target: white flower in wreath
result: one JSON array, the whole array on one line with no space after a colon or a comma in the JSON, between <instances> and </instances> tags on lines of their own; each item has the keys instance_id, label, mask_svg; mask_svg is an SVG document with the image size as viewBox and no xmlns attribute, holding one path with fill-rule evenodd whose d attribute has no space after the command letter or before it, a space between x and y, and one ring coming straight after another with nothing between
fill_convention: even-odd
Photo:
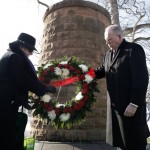
<instances>
[{"instance_id":1,"label":"white flower in wreath","mask_svg":"<svg viewBox=\"0 0 150 150\"><path fill-rule=\"evenodd\" d=\"M62 70L58 67L56 67L55 70L55 74L57 75L61 75L62 74Z\"/></svg>"},{"instance_id":2,"label":"white flower in wreath","mask_svg":"<svg viewBox=\"0 0 150 150\"><path fill-rule=\"evenodd\" d=\"M56 104L56 108L65 107L65 104Z\"/></svg>"},{"instance_id":3,"label":"white flower in wreath","mask_svg":"<svg viewBox=\"0 0 150 150\"><path fill-rule=\"evenodd\" d=\"M51 118L49 119L53 121L56 117L56 114L54 110L53 110L49 112L48 113L48 117Z\"/></svg>"},{"instance_id":4,"label":"white flower in wreath","mask_svg":"<svg viewBox=\"0 0 150 150\"><path fill-rule=\"evenodd\" d=\"M68 64L68 61L63 61L59 63L63 65Z\"/></svg>"},{"instance_id":5,"label":"white flower in wreath","mask_svg":"<svg viewBox=\"0 0 150 150\"><path fill-rule=\"evenodd\" d=\"M88 67L85 65L82 64L78 66L82 69L82 72L87 72L88 71Z\"/></svg>"},{"instance_id":6,"label":"white flower in wreath","mask_svg":"<svg viewBox=\"0 0 150 150\"><path fill-rule=\"evenodd\" d=\"M66 77L67 76L68 76L70 72L69 71L68 69L64 68L62 70L62 75Z\"/></svg>"},{"instance_id":7,"label":"white flower in wreath","mask_svg":"<svg viewBox=\"0 0 150 150\"><path fill-rule=\"evenodd\" d=\"M41 99L43 101L48 103L51 99L51 96L48 94L46 94L42 96Z\"/></svg>"},{"instance_id":8,"label":"white flower in wreath","mask_svg":"<svg viewBox=\"0 0 150 150\"><path fill-rule=\"evenodd\" d=\"M76 95L75 100L77 101L81 100L83 97L82 92L80 92Z\"/></svg>"},{"instance_id":9,"label":"white flower in wreath","mask_svg":"<svg viewBox=\"0 0 150 150\"><path fill-rule=\"evenodd\" d=\"M43 69L47 69L49 67L53 65L51 64L46 64L43 68Z\"/></svg>"},{"instance_id":10,"label":"white flower in wreath","mask_svg":"<svg viewBox=\"0 0 150 150\"><path fill-rule=\"evenodd\" d=\"M68 120L70 117L70 113L64 113L60 115L60 121L64 121L64 122Z\"/></svg>"},{"instance_id":11,"label":"white flower in wreath","mask_svg":"<svg viewBox=\"0 0 150 150\"><path fill-rule=\"evenodd\" d=\"M90 83L93 79L93 77L88 74L86 74L85 77L84 81L88 83Z\"/></svg>"}]
</instances>

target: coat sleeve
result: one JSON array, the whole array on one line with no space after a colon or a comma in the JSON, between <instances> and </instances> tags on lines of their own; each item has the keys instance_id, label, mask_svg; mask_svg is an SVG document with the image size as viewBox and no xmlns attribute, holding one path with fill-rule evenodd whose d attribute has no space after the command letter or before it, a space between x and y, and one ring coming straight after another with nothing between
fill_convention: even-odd
<instances>
[{"instance_id":1,"label":"coat sleeve","mask_svg":"<svg viewBox=\"0 0 150 150\"><path fill-rule=\"evenodd\" d=\"M103 57L103 62L101 66L100 66L94 70L96 77L96 78L100 79L105 77L105 72L104 63L104 59Z\"/></svg>"},{"instance_id":2,"label":"coat sleeve","mask_svg":"<svg viewBox=\"0 0 150 150\"><path fill-rule=\"evenodd\" d=\"M129 61L130 70L131 74L131 86L132 84L131 91L131 103L133 103L139 106L141 106L145 101L147 89L148 84L149 80L147 67L146 62L146 58L145 53L143 49L140 45L134 44L134 45L130 54Z\"/></svg>"},{"instance_id":3,"label":"coat sleeve","mask_svg":"<svg viewBox=\"0 0 150 150\"><path fill-rule=\"evenodd\" d=\"M15 87L16 87L23 91L30 91L34 93L39 96L41 96L45 94L47 92L49 92L49 88L45 85L41 83L39 79L38 80L37 76L34 77L30 75L26 68L24 63L18 55L14 54L15 55L11 55L9 59L9 67L11 79L13 83L14 85L15 83Z\"/></svg>"}]
</instances>

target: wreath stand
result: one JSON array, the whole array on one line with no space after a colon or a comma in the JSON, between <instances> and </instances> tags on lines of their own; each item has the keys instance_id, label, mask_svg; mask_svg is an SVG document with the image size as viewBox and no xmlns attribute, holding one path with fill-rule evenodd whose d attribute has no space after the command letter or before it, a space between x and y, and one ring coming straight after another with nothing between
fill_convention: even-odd
<instances>
[{"instance_id":1,"label":"wreath stand","mask_svg":"<svg viewBox=\"0 0 150 150\"><path fill-rule=\"evenodd\" d=\"M60 85L57 96L56 101L58 101L59 96L61 88L61 87ZM43 143L41 149L42 150L43 150L43 146L44 146L47 134L45 134ZM47 124L48 126L48 123Z\"/></svg>"},{"instance_id":2,"label":"wreath stand","mask_svg":"<svg viewBox=\"0 0 150 150\"><path fill-rule=\"evenodd\" d=\"M45 134L43 144L42 142L41 150L43 150L43 149L46 139L47 134ZM56 100L57 102L60 94L61 87L61 85L58 90L58 92ZM81 145L82 141L81 143L81 138L79 138L79 142ZM73 138L74 139L72 135L72 141L73 143L74 141ZM47 124L48 126L48 123ZM79 135L79 137L80 137L80 136Z\"/></svg>"}]
</instances>

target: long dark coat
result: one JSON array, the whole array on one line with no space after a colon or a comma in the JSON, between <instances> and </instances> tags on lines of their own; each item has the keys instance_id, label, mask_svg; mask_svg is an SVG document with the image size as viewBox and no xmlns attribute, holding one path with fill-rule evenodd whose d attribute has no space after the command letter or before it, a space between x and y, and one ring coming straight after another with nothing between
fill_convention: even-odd
<instances>
[{"instance_id":1,"label":"long dark coat","mask_svg":"<svg viewBox=\"0 0 150 150\"><path fill-rule=\"evenodd\" d=\"M107 134L106 139L113 138L109 142L115 147L125 148L128 150L144 150L143 148L146 144L146 138L148 135L148 129L146 121L146 104L145 99L147 90L148 82L148 74L145 55L143 48L139 45L134 43L130 43L124 40L119 47L115 56L113 60L111 59L112 55L112 50L107 51L102 64L99 68L95 69L95 73L97 78L101 78L106 77L107 88L108 92L108 114L109 121L107 118L107 131L111 131L112 133ZM128 117L124 116L125 110L130 103L136 104L138 107L137 111L133 117ZM112 115L112 119L111 116L109 116Z\"/></svg>"},{"instance_id":2,"label":"long dark coat","mask_svg":"<svg viewBox=\"0 0 150 150\"><path fill-rule=\"evenodd\" d=\"M28 91L34 92L35 93L39 96L41 96L45 94L45 93L49 91L49 89L39 81L36 75L34 68L32 64L25 54L19 48L19 44L18 46L17 42L14 42L9 44L10 48L8 50L2 57L0 60L0 122L1 120L0 127L0 136L1 134L0 143L1 147L6 147L3 149L8 150L13 150L13 145L15 138L15 127L16 119L18 108L21 105L27 107L28 99Z\"/></svg>"}]
</instances>

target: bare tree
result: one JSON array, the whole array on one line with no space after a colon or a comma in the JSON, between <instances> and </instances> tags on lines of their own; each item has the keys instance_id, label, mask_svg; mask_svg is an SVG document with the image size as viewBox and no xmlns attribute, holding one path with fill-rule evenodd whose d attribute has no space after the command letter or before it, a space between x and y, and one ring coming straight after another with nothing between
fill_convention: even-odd
<instances>
[{"instance_id":1,"label":"bare tree","mask_svg":"<svg viewBox=\"0 0 150 150\"><path fill-rule=\"evenodd\" d=\"M110 5L110 9L111 19L112 24L118 24L120 26L119 16L118 5L117 0L109 0Z\"/></svg>"},{"instance_id":2,"label":"bare tree","mask_svg":"<svg viewBox=\"0 0 150 150\"><path fill-rule=\"evenodd\" d=\"M104 4L103 0L98 0L98 4L102 5L110 12L111 18L111 23L120 25L123 29L125 37L130 41L133 42L140 42L144 47L148 45L143 42L144 41L146 41L149 45L150 41L150 33L149 35L150 29L149 31L150 25L150 12L148 7L146 7L145 2L145 0L106 0Z\"/></svg>"}]
</instances>

